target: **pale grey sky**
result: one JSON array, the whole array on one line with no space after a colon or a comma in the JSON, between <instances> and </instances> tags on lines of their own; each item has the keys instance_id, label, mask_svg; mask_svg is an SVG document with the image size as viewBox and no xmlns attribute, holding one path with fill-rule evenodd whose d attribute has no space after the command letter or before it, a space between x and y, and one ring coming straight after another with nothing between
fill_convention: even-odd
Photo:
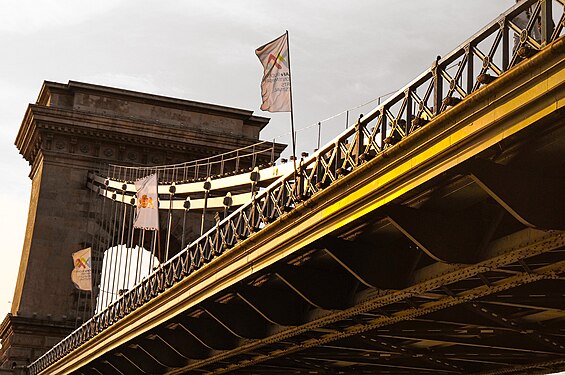
<instances>
[{"instance_id":1,"label":"pale grey sky","mask_svg":"<svg viewBox=\"0 0 565 375\"><path fill-rule=\"evenodd\" d=\"M1 0L0 7L0 197L2 212L0 219L0 236L4 244L0 253L0 320L9 310L18 269L26 222L30 189L29 166L19 154L13 143L28 103L35 101L43 80L63 82L75 80L254 110L257 114L273 118L262 137L288 143L289 115L260 112L260 82L262 69L253 50L289 30L291 54L296 128L300 129L401 87L430 66L435 57L449 52L513 4L515 0L388 0L316 1L214 0L200 1L96 0ZM312 151L316 138L315 127L298 133L298 151ZM343 117L324 125L324 140L329 140L345 127Z\"/></svg>"}]
</instances>

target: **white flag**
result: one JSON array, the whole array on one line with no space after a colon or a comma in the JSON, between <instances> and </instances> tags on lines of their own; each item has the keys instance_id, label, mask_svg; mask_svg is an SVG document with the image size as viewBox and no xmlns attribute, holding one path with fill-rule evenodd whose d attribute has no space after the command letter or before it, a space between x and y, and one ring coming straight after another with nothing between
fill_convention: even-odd
<instances>
[{"instance_id":1,"label":"white flag","mask_svg":"<svg viewBox=\"0 0 565 375\"><path fill-rule=\"evenodd\" d=\"M74 266L74 268L71 273L71 278L76 288L80 290L88 291L92 291L91 261L91 248L89 247L74 253L72 255Z\"/></svg>"},{"instance_id":2,"label":"white flag","mask_svg":"<svg viewBox=\"0 0 565 375\"><path fill-rule=\"evenodd\" d=\"M291 83L288 57L289 55L287 33L271 42L259 47L255 52L264 68L264 73L261 84L262 100L261 110L272 112L291 112L290 93Z\"/></svg>"},{"instance_id":3,"label":"white flag","mask_svg":"<svg viewBox=\"0 0 565 375\"><path fill-rule=\"evenodd\" d=\"M154 174L135 181L135 185L137 193L137 202L136 215L134 224L134 228L138 228L150 230L159 230L158 203L158 194L157 175Z\"/></svg>"}]
</instances>

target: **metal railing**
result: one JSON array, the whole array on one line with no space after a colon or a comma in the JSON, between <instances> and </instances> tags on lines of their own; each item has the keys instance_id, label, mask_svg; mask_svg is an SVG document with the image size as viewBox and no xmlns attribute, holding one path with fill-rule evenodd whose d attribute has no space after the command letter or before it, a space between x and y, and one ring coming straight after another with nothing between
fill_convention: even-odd
<instances>
[{"instance_id":1,"label":"metal railing","mask_svg":"<svg viewBox=\"0 0 565 375\"><path fill-rule=\"evenodd\" d=\"M108 178L121 181L134 181L139 178L155 173L159 175L161 180L170 182L177 181L184 181L197 180L215 175L223 175L236 172L240 172L244 168L247 170L256 166L265 166L272 165L275 160L277 143L269 141L263 141L255 144L243 147L235 150L205 158L176 164L149 166L126 166L110 164L107 172Z\"/></svg>"},{"instance_id":2,"label":"metal railing","mask_svg":"<svg viewBox=\"0 0 565 375\"><path fill-rule=\"evenodd\" d=\"M511 8L445 57L437 59L431 67L376 108L311 156L298 162L298 172L285 175L259 193L247 204L242 206L180 252L108 307L85 323L30 366L31 374L37 374L128 314L135 310L230 249L239 242L251 236L310 197L426 124L432 118L499 76L562 35L564 26L563 8L565 0L524 0ZM560 9L562 14L554 14L554 9ZM511 32L515 36L512 44L510 40ZM456 66L455 75L449 72Z\"/></svg>"}]
</instances>

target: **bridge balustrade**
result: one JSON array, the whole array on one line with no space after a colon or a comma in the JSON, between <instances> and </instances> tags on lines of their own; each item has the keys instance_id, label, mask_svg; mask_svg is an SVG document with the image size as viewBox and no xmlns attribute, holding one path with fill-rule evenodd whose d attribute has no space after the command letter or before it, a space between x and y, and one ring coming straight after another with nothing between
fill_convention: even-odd
<instances>
[{"instance_id":1,"label":"bridge balustrade","mask_svg":"<svg viewBox=\"0 0 565 375\"><path fill-rule=\"evenodd\" d=\"M163 182L183 182L204 180L211 176L222 176L250 171L257 167L263 168L274 165L276 143L263 141L258 143L240 148L232 151L209 157L181 163L153 166L148 167L142 166L125 166L112 164L108 166L107 175L109 179L120 181L134 181L139 178L152 174L157 173Z\"/></svg>"}]
</instances>

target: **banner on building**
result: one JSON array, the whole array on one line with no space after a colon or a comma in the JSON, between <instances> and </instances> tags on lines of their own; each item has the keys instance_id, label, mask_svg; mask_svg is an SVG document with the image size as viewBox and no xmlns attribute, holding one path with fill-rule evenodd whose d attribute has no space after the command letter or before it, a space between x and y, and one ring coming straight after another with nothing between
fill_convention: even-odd
<instances>
[{"instance_id":1,"label":"banner on building","mask_svg":"<svg viewBox=\"0 0 565 375\"><path fill-rule=\"evenodd\" d=\"M76 288L80 290L87 291L92 291L92 282L91 259L91 249L92 248L88 247L72 254L74 268L71 273L71 278Z\"/></svg>"},{"instance_id":2,"label":"banner on building","mask_svg":"<svg viewBox=\"0 0 565 375\"><path fill-rule=\"evenodd\" d=\"M262 103L261 110L272 112L291 112L291 86L289 61L288 34L285 33L280 37L258 48L255 52L263 66L264 72L261 84Z\"/></svg>"},{"instance_id":3,"label":"banner on building","mask_svg":"<svg viewBox=\"0 0 565 375\"><path fill-rule=\"evenodd\" d=\"M139 179L135 183L137 194L137 198L136 215L134 223L134 228L137 228L149 230L159 230L158 201L158 190L157 175L153 173L152 175Z\"/></svg>"}]
</instances>

